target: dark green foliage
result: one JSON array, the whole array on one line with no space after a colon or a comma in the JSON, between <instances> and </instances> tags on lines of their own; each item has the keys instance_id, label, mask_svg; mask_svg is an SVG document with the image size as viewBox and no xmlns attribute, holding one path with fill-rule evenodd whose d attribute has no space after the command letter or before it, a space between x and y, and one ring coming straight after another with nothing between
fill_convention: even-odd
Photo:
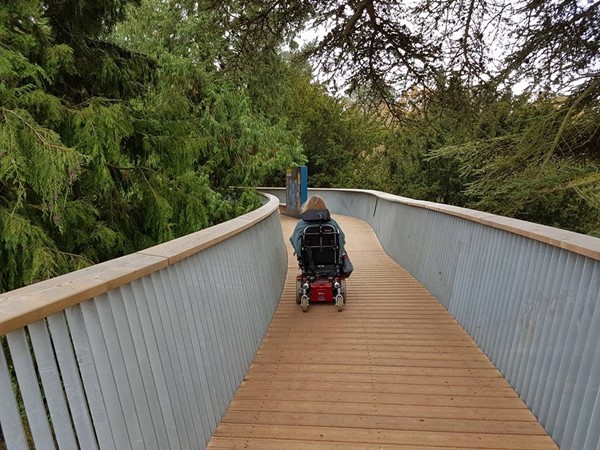
<instances>
[{"instance_id":1,"label":"dark green foliage","mask_svg":"<svg viewBox=\"0 0 600 450\"><path fill-rule=\"evenodd\" d=\"M68 195L85 162L85 156L62 141L59 133L69 120L69 112L60 99L48 93L45 89L61 70L69 70L73 53L66 46L53 44L49 27L41 15L41 6L35 2L24 2L13 6L3 5L0 9L0 32L2 36L0 78L0 234L0 290L8 289L53 275L62 269L78 267L87 263L84 257L59 250L51 235L65 225L64 214L69 208L70 200Z\"/></svg>"},{"instance_id":2,"label":"dark green foliage","mask_svg":"<svg viewBox=\"0 0 600 450\"><path fill-rule=\"evenodd\" d=\"M597 139L599 115L597 106L576 106L577 112L572 111L573 102L556 96L521 106L521 110L510 112L516 119L501 137L493 139L483 139L453 148L439 149L441 154L455 154L461 162L462 170L472 173L472 181L466 192L470 199L470 206L500 214L600 236L600 150Z\"/></svg>"},{"instance_id":3,"label":"dark green foliage","mask_svg":"<svg viewBox=\"0 0 600 450\"><path fill-rule=\"evenodd\" d=\"M600 235L600 149L597 141L599 116L597 102L586 97L588 89L584 86L577 100L556 96L534 100L526 96L516 97L509 94L498 95L486 88L466 90L450 82L441 85L422 102L423 110L408 112L407 121L394 134L394 140L389 143L389 167L391 184L385 186L389 191L412 197L458 205L590 234Z\"/></svg>"},{"instance_id":4,"label":"dark green foliage","mask_svg":"<svg viewBox=\"0 0 600 450\"><path fill-rule=\"evenodd\" d=\"M348 99L337 99L327 94L323 86L312 81L310 72L298 66L295 71L287 76L293 79L291 96L286 114L290 122L298 125L307 162L311 187L344 187L365 186L366 180L363 170L377 155L386 133L386 127L381 121L356 107Z\"/></svg>"},{"instance_id":5,"label":"dark green foliage","mask_svg":"<svg viewBox=\"0 0 600 450\"><path fill-rule=\"evenodd\" d=\"M519 51L490 78L480 31L490 24L484 2L428 2L416 10L387 1L335 2L180 1L144 0L26 0L0 3L0 292L140 249L223 221L258 206L259 197L245 186L283 183L284 168L307 161L313 186L371 188L407 196L475 208L593 234L600 234L599 113L600 84L590 65L597 60L597 32L565 38L576 30L593 31L598 4L538 2L520 10L531 26L513 35ZM308 51L327 69L343 68L349 77L353 101L333 97L312 78L309 67L281 49L310 18L322 23L330 20L334 30ZM565 97L549 93L516 97L500 86L513 82L515 66L542 68L534 74L542 82L545 71L557 69L549 84L555 86L581 76ZM436 16L454 10L461 18L435 35ZM430 30L431 36L406 28L405 21L417 12L416 29ZM441 70L438 57L443 49L452 60L451 70ZM438 42L445 35L464 38L445 47ZM397 99L394 81L411 88ZM517 6L502 10L498 23ZM586 47L580 54L569 51L578 45ZM556 48L566 56L559 60L553 57ZM407 13L401 21L391 12Z\"/></svg>"},{"instance_id":6,"label":"dark green foliage","mask_svg":"<svg viewBox=\"0 0 600 450\"><path fill-rule=\"evenodd\" d=\"M127 42L109 41L106 34L122 15L127 2L26 2L0 6L0 262L0 291L4 291L152 245L234 217L259 205L256 192L230 190L234 186L254 185L302 158L295 134L256 111L244 90L220 79L212 67L212 56L201 52L187 55L193 36L178 35L177 42L154 48L123 47ZM194 27L207 22L207 18L195 17ZM181 20L172 24L185 30L186 22Z\"/></svg>"},{"instance_id":7,"label":"dark green foliage","mask_svg":"<svg viewBox=\"0 0 600 450\"><path fill-rule=\"evenodd\" d=\"M271 3L246 0L238 2L241 24L237 35L250 38L273 21L284 21L291 29L279 24L270 35L281 37L302 24L302 12L310 16L314 25L326 28L304 53L330 76L331 83L352 93L364 105L381 106L398 120L379 147L369 144L367 153L343 152L353 146L337 145L344 140L335 120L326 114L320 116L328 126L313 125L303 136L314 183L325 186L343 186L351 179L356 187L371 187L415 197L484 209L592 234L599 234L600 180L598 174L599 103L600 3L571 0L507 1L466 0L452 1L426 0L408 4L385 0L298 2ZM530 83L523 98L513 98L509 88L517 81ZM337 106L326 107L331 114Z\"/></svg>"},{"instance_id":8,"label":"dark green foliage","mask_svg":"<svg viewBox=\"0 0 600 450\"><path fill-rule=\"evenodd\" d=\"M472 208L594 235L600 235L600 150L598 143L599 109L589 85L580 87L580 96L575 99L557 96L534 99L525 95L515 96L508 92L500 93L490 86L466 87L458 77L447 80L440 78L435 89L416 92L397 108L403 111L402 122L371 122L375 127L369 128L369 121L359 115L352 121L352 109L338 108L339 104L332 100L320 103L304 93L300 98L310 98L305 107L308 112L306 122L312 125L303 137L312 172L311 183L328 187L355 187L376 189L408 197ZM351 141L344 140L342 136L352 136ZM344 148L346 142L354 143Z\"/></svg>"}]
</instances>

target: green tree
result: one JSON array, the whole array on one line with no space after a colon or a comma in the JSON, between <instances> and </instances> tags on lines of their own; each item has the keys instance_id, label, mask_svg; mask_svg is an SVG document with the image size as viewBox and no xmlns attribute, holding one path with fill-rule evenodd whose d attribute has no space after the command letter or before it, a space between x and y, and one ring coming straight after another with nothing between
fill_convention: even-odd
<instances>
[{"instance_id":1,"label":"green tree","mask_svg":"<svg viewBox=\"0 0 600 450\"><path fill-rule=\"evenodd\" d=\"M363 170L370 160L374 160L378 154L378 148L382 145L386 132L386 127L381 119L362 110L346 98L338 99L328 94L323 85L313 81L310 72L304 67L298 66L295 72L291 74L293 81L293 89L288 106L289 110L286 114L291 122L299 125L302 145L308 161L309 176L311 185L317 187L345 187L366 186L369 173Z\"/></svg>"},{"instance_id":2,"label":"green tree","mask_svg":"<svg viewBox=\"0 0 600 450\"><path fill-rule=\"evenodd\" d=\"M245 90L220 77L213 61L218 49L205 52L215 33L209 16L195 16L191 24L179 10L172 14L165 2L153 2L159 9L154 24L164 26L164 39L151 49L138 43L153 40L145 23L133 20L130 34L110 39L107 33L122 16L128 2L45 2L32 0L0 6L0 157L0 260L0 290L7 290L151 245L223 221L258 205L258 196L250 191L233 191L230 187L252 185L302 159L297 137L281 123L275 123L254 110Z\"/></svg>"},{"instance_id":3,"label":"green tree","mask_svg":"<svg viewBox=\"0 0 600 450\"><path fill-rule=\"evenodd\" d=\"M89 262L83 255L60 249L54 240L54 234L65 233L77 215L82 220L89 220L95 212L85 207L85 201L75 202L70 194L86 163L86 155L65 142L59 132L71 121L70 111L60 98L48 92L47 88L62 74L75 72L73 49L67 45L54 42L52 29L43 13L42 5L36 1L0 5L0 115L0 226L0 259L4 262L0 267L0 290L8 289L51 276L62 271L83 266Z\"/></svg>"},{"instance_id":4,"label":"green tree","mask_svg":"<svg viewBox=\"0 0 600 450\"><path fill-rule=\"evenodd\" d=\"M470 207L580 232L600 236L600 153L598 147L598 123L600 119L596 102L583 105L572 99L558 96L551 96L532 102L526 97L513 99L509 108L505 107L502 119L506 127L496 136L478 136L467 142L437 149L434 156L458 158L461 173L468 174L470 181L465 192ZM494 110L496 104L487 108Z\"/></svg>"}]
</instances>

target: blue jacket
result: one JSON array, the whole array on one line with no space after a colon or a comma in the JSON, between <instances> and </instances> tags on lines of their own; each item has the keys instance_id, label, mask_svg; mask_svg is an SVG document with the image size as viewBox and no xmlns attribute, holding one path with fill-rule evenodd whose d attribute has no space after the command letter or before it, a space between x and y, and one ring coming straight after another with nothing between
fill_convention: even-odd
<instances>
[{"instance_id":1,"label":"blue jacket","mask_svg":"<svg viewBox=\"0 0 600 450\"><path fill-rule=\"evenodd\" d=\"M301 219L297 223L291 238L290 236L290 241L297 256L301 254L301 243L302 233L305 228L310 225L315 225L315 222L308 222ZM344 247L345 243L345 236L343 232L335 220L330 218L329 220L323 222L323 224L327 224L332 225L339 231L339 254L338 256L341 261L341 257L345 251Z\"/></svg>"}]
</instances>

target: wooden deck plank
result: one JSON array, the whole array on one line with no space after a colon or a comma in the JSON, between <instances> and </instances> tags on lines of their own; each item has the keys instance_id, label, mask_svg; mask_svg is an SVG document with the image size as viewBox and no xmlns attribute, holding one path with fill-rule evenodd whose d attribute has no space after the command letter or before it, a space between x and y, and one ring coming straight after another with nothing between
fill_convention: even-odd
<instances>
[{"instance_id":1,"label":"wooden deck plank","mask_svg":"<svg viewBox=\"0 0 600 450\"><path fill-rule=\"evenodd\" d=\"M234 399L229 408L232 412L238 410L260 412L264 411L323 414L354 414L358 415L412 417L421 418L449 418L473 420L532 421L537 423L537 419L528 409L466 408L447 406L430 406L404 405L400 408L396 405L390 405L375 403L359 403L316 401L298 401L290 402L286 401L268 400L261 401L242 399Z\"/></svg>"},{"instance_id":2,"label":"wooden deck plank","mask_svg":"<svg viewBox=\"0 0 600 450\"><path fill-rule=\"evenodd\" d=\"M300 440L282 440L247 438L230 438L215 436L209 444L208 449L237 449L262 450L348 450L348 443L318 441ZM352 450L394 450L398 449L425 450L441 450L449 448L447 447L434 447L430 446L424 447L411 445L409 446L399 445L352 443Z\"/></svg>"},{"instance_id":3,"label":"wooden deck plank","mask_svg":"<svg viewBox=\"0 0 600 450\"><path fill-rule=\"evenodd\" d=\"M378 332L366 330L364 332L349 330L328 330L320 331L319 334L324 341L336 338L340 339L345 338L350 339L363 337L369 339L413 339L425 341L428 339L437 340L435 339L445 338L450 341L459 340L464 339L459 333L446 333L438 329L433 330L429 333L426 332L429 330L405 330L401 332L386 331L378 331ZM269 330L266 335L268 337L276 337L278 338L291 337L295 339L299 335L297 332L291 333L291 329L283 329L279 330ZM303 333L310 335L311 333Z\"/></svg>"},{"instance_id":4,"label":"wooden deck plank","mask_svg":"<svg viewBox=\"0 0 600 450\"><path fill-rule=\"evenodd\" d=\"M299 356L283 355L283 356L264 354L258 353L253 361L259 364L266 363L289 364L324 364L357 365L371 365L409 367L462 368L471 368L476 369L491 368L495 367L490 362L486 361L452 360L445 360L433 359L425 357L418 359L409 359L408 355L397 358L382 358L366 356L362 357L338 356L328 356L319 354L304 356Z\"/></svg>"},{"instance_id":5,"label":"wooden deck plank","mask_svg":"<svg viewBox=\"0 0 600 450\"><path fill-rule=\"evenodd\" d=\"M250 379L242 383L242 387L248 390L262 391L266 389L273 390L311 390L335 392L339 391L346 392L405 394L486 397L505 398L513 398L518 397L511 387L480 387L445 385L422 385L393 383L363 382L312 380L272 380Z\"/></svg>"},{"instance_id":6,"label":"wooden deck plank","mask_svg":"<svg viewBox=\"0 0 600 450\"><path fill-rule=\"evenodd\" d=\"M290 449L365 449L553 449L557 448L533 415L485 355L438 301L409 274L387 257L368 225L355 219L340 216L339 221L347 236L348 246L356 271L348 281L347 306L340 314L332 304L311 305L309 312L304 315L294 301L296 262L289 247L288 276L281 300L264 340L230 406L207 448ZM295 220L283 217L282 224L286 238L291 233Z\"/></svg>"},{"instance_id":7,"label":"wooden deck plank","mask_svg":"<svg viewBox=\"0 0 600 450\"><path fill-rule=\"evenodd\" d=\"M437 354L462 354L479 356L484 354L480 350L471 346L438 346L416 345L406 344L394 345L386 343L387 353L395 356L401 353L415 353L426 354L430 353ZM380 347L376 344L365 344L357 340L349 340L345 342L335 341L335 344L344 345L345 352L359 352L368 353L372 355L379 351ZM276 342L272 341L263 341L261 348L261 353L280 354L287 351L293 343L292 341ZM319 352L336 351L331 349L335 345L331 342L322 342L312 343L309 350L303 350L306 352L310 352L321 351Z\"/></svg>"},{"instance_id":8,"label":"wooden deck plank","mask_svg":"<svg viewBox=\"0 0 600 450\"><path fill-rule=\"evenodd\" d=\"M284 425L234 424L222 422L215 433L216 436L233 437L242 437L246 436L259 438L280 439L344 442L351 448L356 443L384 443L402 445L415 445L460 448L465 449L479 448L494 449L517 449L538 450L555 449L556 447L550 438L546 436L451 432L438 432L351 428Z\"/></svg>"},{"instance_id":9,"label":"wooden deck plank","mask_svg":"<svg viewBox=\"0 0 600 450\"><path fill-rule=\"evenodd\" d=\"M369 365L347 365L325 364L260 364L254 363L251 367L252 370L261 371L273 371L305 373L306 372L330 372L386 374L426 376L430 375L451 376L471 376L491 378L502 377L495 367L484 369L436 368L418 367L379 366Z\"/></svg>"},{"instance_id":10,"label":"wooden deck plank","mask_svg":"<svg viewBox=\"0 0 600 450\"><path fill-rule=\"evenodd\" d=\"M311 348L321 345L330 347L333 345L362 345L366 347L381 348L383 344L390 349L397 346L404 347L439 348L441 350L447 348L452 348L448 351L460 351L460 347L466 348L470 351L479 351L479 349L473 349L473 345L471 341L462 338L453 340L440 340L432 339L415 341L415 339L389 339L367 338L359 336L360 337L347 338L332 337L326 341L321 338L302 338L303 345L310 345ZM263 341L263 349L271 345L281 345L288 346L292 345L295 338L267 336Z\"/></svg>"},{"instance_id":11,"label":"wooden deck plank","mask_svg":"<svg viewBox=\"0 0 600 450\"><path fill-rule=\"evenodd\" d=\"M364 339L368 341L383 340L389 341L400 340L418 340L424 342L430 340L435 341L443 339L449 342L465 342L465 337L460 334L451 334L433 331L429 334L405 332L391 333L370 333L366 331L363 333L354 333L347 331L330 332L327 330L322 330L319 334L321 342L329 342L330 339ZM272 330L268 330L265 336L266 338L289 339L296 339L296 335L290 335L289 330L281 330L277 333ZM313 339L311 336L305 339ZM385 342L380 343L385 345Z\"/></svg>"},{"instance_id":12,"label":"wooden deck plank","mask_svg":"<svg viewBox=\"0 0 600 450\"><path fill-rule=\"evenodd\" d=\"M481 352L474 351L472 352L455 352L451 353L443 352L425 352L420 350L415 352L411 352L406 349L392 351L362 350L354 350L344 347L344 357L355 359L356 358L371 358L394 359L399 358L409 360L420 360L424 359L431 360L475 361L487 362L488 358ZM260 355L285 356L295 358L311 357L315 352L315 348L307 349L294 349L289 347L286 349L260 349L257 354ZM336 357L341 353L330 346L327 348L319 351L319 355L326 357Z\"/></svg>"},{"instance_id":13,"label":"wooden deck plank","mask_svg":"<svg viewBox=\"0 0 600 450\"><path fill-rule=\"evenodd\" d=\"M339 383L356 382L369 382L381 384L428 385L435 386L469 386L491 388L495 387L506 388L510 388L510 385L502 378L453 377L445 376L420 376L376 374L333 372L282 372L276 371L272 372L251 370L245 375L245 380L252 380L309 381L321 382L326 381L335 381Z\"/></svg>"},{"instance_id":14,"label":"wooden deck plank","mask_svg":"<svg viewBox=\"0 0 600 450\"><path fill-rule=\"evenodd\" d=\"M368 403L391 404L399 406L407 405L473 407L488 408L504 408L513 409L526 408L523 402L517 397L512 398L448 395L402 394L367 392L330 391L314 389L301 391L297 389L289 390L249 389L243 386L237 390L236 397L241 399L303 401L337 401L355 403Z\"/></svg>"},{"instance_id":15,"label":"wooden deck plank","mask_svg":"<svg viewBox=\"0 0 600 450\"><path fill-rule=\"evenodd\" d=\"M487 420L470 420L462 419L409 417L397 416L368 415L335 413L323 413L319 414L294 412L273 412L239 411L231 410L224 419L223 423L242 424L285 425L292 425L315 427L334 427L415 431L432 431L466 433L529 435L543 436L547 434L538 422Z\"/></svg>"}]
</instances>

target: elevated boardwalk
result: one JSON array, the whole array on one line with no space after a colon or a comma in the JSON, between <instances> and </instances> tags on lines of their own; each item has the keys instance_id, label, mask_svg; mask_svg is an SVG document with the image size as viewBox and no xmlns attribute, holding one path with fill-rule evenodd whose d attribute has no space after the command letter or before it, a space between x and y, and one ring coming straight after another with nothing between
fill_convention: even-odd
<instances>
[{"instance_id":1,"label":"elevated boardwalk","mask_svg":"<svg viewBox=\"0 0 600 450\"><path fill-rule=\"evenodd\" d=\"M465 448L490 449L553 449L557 448L533 415L489 360L438 301L412 277L386 255L370 227L362 221L347 217L337 217L347 236L347 247L355 266L355 272L348 281L348 303L341 314L333 305L313 305L305 315L294 302L296 260L288 243L288 274L282 298L262 344L244 380L207 448L290 449L411 449ZM291 234L295 220L282 216L283 233L286 237Z\"/></svg>"}]
</instances>

